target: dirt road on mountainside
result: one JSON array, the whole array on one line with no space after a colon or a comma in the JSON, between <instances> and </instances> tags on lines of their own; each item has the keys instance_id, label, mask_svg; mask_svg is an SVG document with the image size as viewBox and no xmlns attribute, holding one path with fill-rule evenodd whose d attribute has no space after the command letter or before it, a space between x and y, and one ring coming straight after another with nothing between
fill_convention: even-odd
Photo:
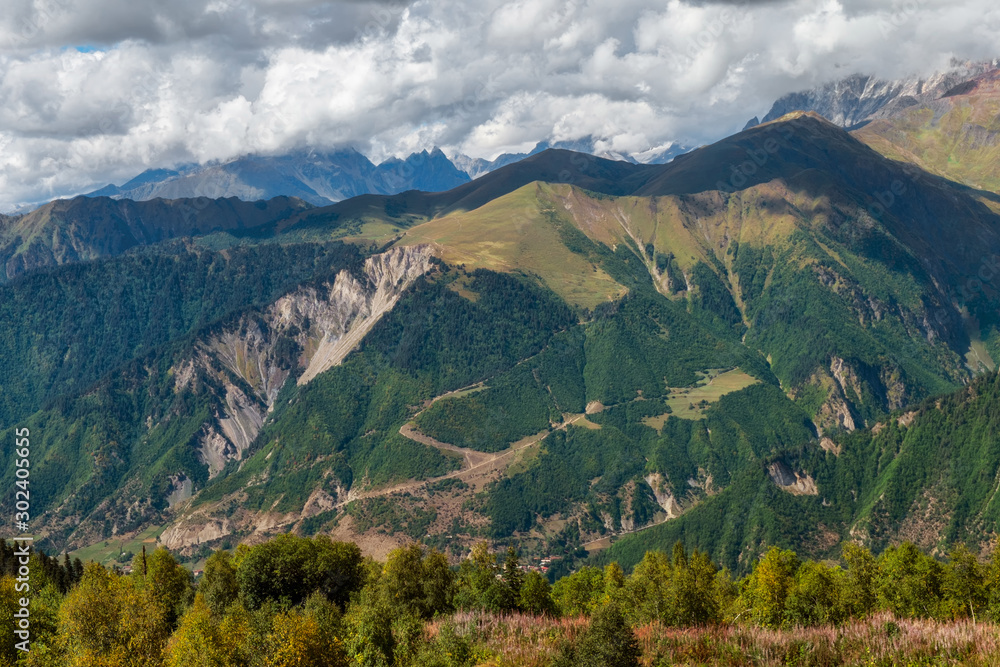
<instances>
[{"instance_id":1,"label":"dirt road on mountainside","mask_svg":"<svg viewBox=\"0 0 1000 667\"><path fill-rule=\"evenodd\" d=\"M447 479L458 479L475 487L481 486L492 479L495 473L501 471L510 457L515 454L536 445L550 434L585 419L585 414L567 415L563 422L557 426L516 442L504 450L491 454L443 443L417 432L411 422L401 427L400 433L413 441L445 451L463 454L466 467L442 476L420 481L414 481L374 490L360 492L356 494L349 493L346 499L337 503L336 507L340 508L352 501L387 496L397 493L416 490L426 485Z\"/></svg>"}]
</instances>

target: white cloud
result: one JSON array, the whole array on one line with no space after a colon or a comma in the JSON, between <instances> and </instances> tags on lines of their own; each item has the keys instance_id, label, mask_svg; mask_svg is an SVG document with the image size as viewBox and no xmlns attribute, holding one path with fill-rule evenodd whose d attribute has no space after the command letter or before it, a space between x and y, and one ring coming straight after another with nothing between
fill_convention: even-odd
<instances>
[{"instance_id":1,"label":"white cloud","mask_svg":"<svg viewBox=\"0 0 1000 667\"><path fill-rule=\"evenodd\" d=\"M308 144L326 147L353 145L377 159L435 145L484 157L529 147L541 139L570 140L593 134L611 152L641 151L672 142L706 142L739 129L748 117L764 112L779 95L859 71L890 77L935 71L954 58L995 58L1000 12L991 0L901 0L894 4L873 0L784 0L752 3L685 0L513 0L384 2L293 0L6 0L0 27L0 208L77 192L132 176L142 169L191 161L223 160L249 152L281 151Z\"/></svg>"}]
</instances>

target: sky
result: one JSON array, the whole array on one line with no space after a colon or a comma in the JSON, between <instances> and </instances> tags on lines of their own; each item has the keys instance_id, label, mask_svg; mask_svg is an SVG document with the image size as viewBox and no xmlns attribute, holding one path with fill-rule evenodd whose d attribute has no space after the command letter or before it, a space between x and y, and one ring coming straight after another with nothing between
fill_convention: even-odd
<instances>
[{"instance_id":1,"label":"sky","mask_svg":"<svg viewBox=\"0 0 1000 667\"><path fill-rule=\"evenodd\" d=\"M448 153L484 157L529 149L538 142L595 137L600 150L636 154L675 142L698 146L739 130L753 115L763 115L777 97L860 72L891 79L945 70L952 59L983 60L1000 56L1000 9L994 0L786 0L713 2L706 0L407 0L326 2L311 0L5 0L0 20L0 211L125 181L147 168L225 160L250 153L273 154L301 148L356 148L376 161L436 146Z\"/></svg>"}]
</instances>

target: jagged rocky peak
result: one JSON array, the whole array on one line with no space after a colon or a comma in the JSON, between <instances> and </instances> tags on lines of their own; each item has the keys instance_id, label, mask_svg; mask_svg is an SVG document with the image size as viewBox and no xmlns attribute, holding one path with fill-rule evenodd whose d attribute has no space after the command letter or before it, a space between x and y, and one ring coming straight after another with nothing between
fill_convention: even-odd
<instances>
[{"instance_id":1,"label":"jagged rocky peak","mask_svg":"<svg viewBox=\"0 0 1000 667\"><path fill-rule=\"evenodd\" d=\"M936 73L928 77L914 76L896 80L884 80L871 75L857 74L811 89L785 95L776 101L762 122L775 120L793 111L815 111L832 122L843 127L850 127L868 120L887 117L901 109L940 98L955 87L984 73L997 68L1000 62L994 60L982 62L953 62L951 67L946 71Z\"/></svg>"},{"instance_id":2,"label":"jagged rocky peak","mask_svg":"<svg viewBox=\"0 0 1000 667\"><path fill-rule=\"evenodd\" d=\"M388 288L405 281L410 282L430 269L432 254L429 247L424 245L405 247L396 247L386 252L367 258L365 265L365 273L370 278L377 288Z\"/></svg>"},{"instance_id":3,"label":"jagged rocky peak","mask_svg":"<svg viewBox=\"0 0 1000 667\"><path fill-rule=\"evenodd\" d=\"M208 197L212 198L235 197L245 201L267 199L281 195L293 196L317 206L323 206L363 194L393 194L412 189L432 192L449 190L469 181L470 177L454 165L439 149L412 154L404 160L392 159L377 165L352 147L332 150L302 149L279 155L244 155L225 162L200 165L184 165L175 170L161 169L149 170L121 186L109 185L88 195L143 201L159 198Z\"/></svg>"}]
</instances>

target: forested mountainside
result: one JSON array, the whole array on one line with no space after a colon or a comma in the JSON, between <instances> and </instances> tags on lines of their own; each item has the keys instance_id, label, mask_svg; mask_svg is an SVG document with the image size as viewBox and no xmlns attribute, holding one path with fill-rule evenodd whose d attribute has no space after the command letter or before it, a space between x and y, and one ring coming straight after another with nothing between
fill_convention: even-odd
<instances>
[{"instance_id":1,"label":"forested mountainside","mask_svg":"<svg viewBox=\"0 0 1000 667\"><path fill-rule=\"evenodd\" d=\"M997 434L1000 423L1000 376L991 372L957 393L927 400L907 410L896 412L868 428L841 434L772 456L744 479L675 520L640 535L625 537L600 556L601 561L619 560L626 567L641 560L645 551L678 540L697 545L728 563L757 556L744 550L747 543L798 545L817 557L838 557L842 542L857 541L877 550L908 540L933 555L943 555L954 544L966 544L985 557L997 539L996 514L997 473L1000 463Z\"/></svg>"},{"instance_id":2,"label":"forested mountainside","mask_svg":"<svg viewBox=\"0 0 1000 667\"><path fill-rule=\"evenodd\" d=\"M624 164L565 151L545 151L445 193L360 197L328 207L287 212L269 201L258 224L137 248L124 255L29 271L2 286L5 321L26 323L5 330L1 428L28 427L33 436L33 527L46 549L78 548L152 538L190 557L288 530L354 540L375 556L415 539L458 558L480 538L520 546L526 554L561 554L564 571L607 546L628 565L648 546L668 546L679 536L728 567L744 572L765 545L793 546L810 557L835 556L842 541L853 538L878 549L901 537L942 549L961 539L986 549L989 497L959 493L967 477L942 478L947 464L911 476L901 412L930 399L960 417L963 386L992 371L1000 349L996 285L979 277L982 264L1000 259L1000 219L983 193L883 155L818 116L795 113L659 166ZM921 528L920 538L897 532L903 515ZM0 461L6 479L14 474L9 452ZM884 439L902 433L900 450Z\"/></svg>"},{"instance_id":3,"label":"forested mountainside","mask_svg":"<svg viewBox=\"0 0 1000 667\"><path fill-rule=\"evenodd\" d=\"M310 207L305 202L291 197L278 197L266 202L246 202L235 199L187 199L142 201L114 200L104 197L78 197L71 200L55 200L25 215L0 218L0 280L6 280L35 269L117 255L137 246L144 246L170 239L226 230L237 233L288 217Z\"/></svg>"},{"instance_id":4,"label":"forested mountainside","mask_svg":"<svg viewBox=\"0 0 1000 667\"><path fill-rule=\"evenodd\" d=\"M211 251L184 242L161 251L63 266L53 270L32 272L0 286L2 320L10 324L0 337L3 358L9 361L0 368L0 418L6 428L60 397L82 394L124 366L160 348L185 339L201 329L252 306L270 303L292 288L338 268L357 265L362 260L356 247L338 245L266 245Z\"/></svg>"}]
</instances>

